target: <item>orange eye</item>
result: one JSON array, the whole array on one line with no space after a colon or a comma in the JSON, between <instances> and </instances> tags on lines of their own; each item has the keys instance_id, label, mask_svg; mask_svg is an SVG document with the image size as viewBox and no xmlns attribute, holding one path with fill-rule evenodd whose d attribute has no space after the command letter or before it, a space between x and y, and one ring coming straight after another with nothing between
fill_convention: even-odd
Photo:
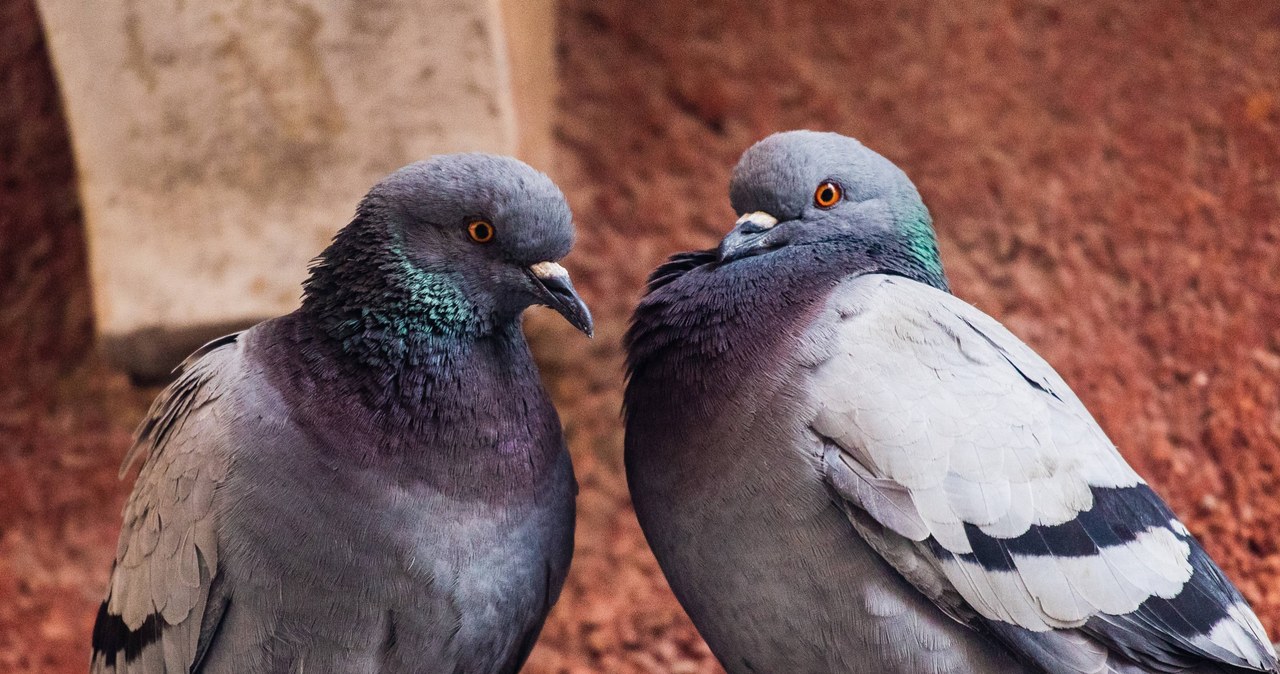
<instances>
[{"instance_id":1,"label":"orange eye","mask_svg":"<svg viewBox=\"0 0 1280 674\"><path fill-rule=\"evenodd\" d=\"M468 232L471 239L478 243L488 243L493 239L495 232L493 225L487 221L483 220L477 220L470 223L468 227Z\"/></svg>"},{"instance_id":2,"label":"orange eye","mask_svg":"<svg viewBox=\"0 0 1280 674\"><path fill-rule=\"evenodd\" d=\"M814 202L818 207L825 208L829 208L835 205L841 200L843 195L842 188L834 182L827 181L820 184L814 194Z\"/></svg>"}]
</instances>

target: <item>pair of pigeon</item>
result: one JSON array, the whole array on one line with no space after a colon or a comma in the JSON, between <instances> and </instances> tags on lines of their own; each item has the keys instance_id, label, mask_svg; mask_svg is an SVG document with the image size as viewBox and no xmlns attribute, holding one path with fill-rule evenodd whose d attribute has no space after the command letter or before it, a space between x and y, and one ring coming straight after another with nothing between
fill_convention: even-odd
<instances>
[{"instance_id":1,"label":"pair of pigeon","mask_svg":"<svg viewBox=\"0 0 1280 674\"><path fill-rule=\"evenodd\" d=\"M678 254L654 273L628 336L626 469L637 515L671 586L724 668L736 673L903 672L1276 672L1276 657L1254 613L1181 523L1121 457L1080 402L1050 366L989 316L949 294L928 212L908 177L884 158L840 134L798 131L773 135L746 151L733 176L730 201L741 217L717 249ZM519 316L531 304L549 305L590 335L591 316L557 261L571 249L573 223L563 195L547 177L514 159L465 153L413 164L377 183L311 270L300 310L203 346L155 403L126 462L146 456L126 511L110 587L93 633L94 672L515 672L522 666L565 579L572 550L575 483L557 417L522 337Z\"/></svg>"}]
</instances>

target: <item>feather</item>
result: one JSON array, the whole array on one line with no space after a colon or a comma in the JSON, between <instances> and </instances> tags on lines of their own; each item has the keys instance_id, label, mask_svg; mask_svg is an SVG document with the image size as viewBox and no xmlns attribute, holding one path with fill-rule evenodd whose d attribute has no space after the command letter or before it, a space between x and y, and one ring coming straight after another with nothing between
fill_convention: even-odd
<instances>
[{"instance_id":1,"label":"feather","mask_svg":"<svg viewBox=\"0 0 1280 674\"><path fill-rule=\"evenodd\" d=\"M812 369L810 389L817 402L809 427L825 442L824 474L834 492L886 528L879 536L897 536L912 543L913 560L880 539L872 544L879 550L897 550L888 561L908 578L929 578L917 570L920 564L933 565L982 622L1029 659L1048 658L1070 671L1099 671L1097 658L1060 660L1068 642L1089 641L1091 653L1113 648L1138 663L1211 661L1268 671L1276 665L1275 655L1252 612L1164 504L1129 467L1074 394L1052 368L995 321L943 291L905 279L872 275L848 280L835 290L825 314L834 327L829 357ZM933 597L944 595L931 586L923 590Z\"/></svg>"},{"instance_id":2,"label":"feather","mask_svg":"<svg viewBox=\"0 0 1280 674\"><path fill-rule=\"evenodd\" d=\"M204 567L199 563L199 553L216 561L211 499L215 484L205 476L226 474L223 468L201 472L197 465L225 463L230 458L224 450L188 435L191 423L198 425L211 416L207 407L217 402L215 379L231 375L236 363L238 335L228 335L204 346L182 364L178 378L161 394L140 427L135 444L126 456L121 473L140 458L144 463L125 511L119 550L107 600L103 604L95 624L93 672L138 672L187 671L195 657L205 600L216 566Z\"/></svg>"}]
</instances>

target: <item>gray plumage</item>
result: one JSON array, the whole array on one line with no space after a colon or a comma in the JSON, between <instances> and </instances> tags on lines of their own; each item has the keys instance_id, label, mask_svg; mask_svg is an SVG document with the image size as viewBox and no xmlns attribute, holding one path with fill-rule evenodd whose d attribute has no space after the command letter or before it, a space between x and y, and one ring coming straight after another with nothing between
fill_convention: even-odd
<instances>
[{"instance_id":1,"label":"gray plumage","mask_svg":"<svg viewBox=\"0 0 1280 674\"><path fill-rule=\"evenodd\" d=\"M541 384L519 326L520 311L531 304L548 304L589 333L591 319L556 260L569 252L573 227L563 196L547 177L512 159L475 154L442 156L403 168L375 186L312 269L300 310L208 344L189 359L149 412L125 465L144 460L128 503L107 599L102 604L93 636L94 672L515 672L528 654L567 574L572 549L575 483L556 414Z\"/></svg>"},{"instance_id":2,"label":"gray plumage","mask_svg":"<svg viewBox=\"0 0 1280 674\"><path fill-rule=\"evenodd\" d=\"M1276 671L1276 656L1253 612L1176 517L1122 458L1075 395L1049 365L991 318L948 293L927 211L905 174L849 137L793 131L768 138L746 152L735 172L730 194L740 222L716 250L678 255L655 273L629 333L626 466L636 513L672 588L720 661L731 672L1205 672Z\"/></svg>"}]
</instances>

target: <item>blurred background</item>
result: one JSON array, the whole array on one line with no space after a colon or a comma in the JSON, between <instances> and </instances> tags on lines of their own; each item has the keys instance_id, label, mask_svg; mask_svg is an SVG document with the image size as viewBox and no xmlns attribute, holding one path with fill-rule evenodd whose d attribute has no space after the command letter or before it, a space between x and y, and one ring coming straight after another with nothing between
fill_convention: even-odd
<instances>
[{"instance_id":1,"label":"blurred background","mask_svg":"<svg viewBox=\"0 0 1280 674\"><path fill-rule=\"evenodd\" d=\"M296 278L376 176L438 147L507 148L548 171L564 188L579 224L579 243L566 263L597 318L598 333L590 343L536 311L527 328L564 420L582 489L576 555L570 579L528 667L529 672L720 672L667 589L633 518L621 472L622 334L647 272L671 252L710 245L731 226L727 177L741 151L772 131L805 127L851 134L902 166L918 185L934 217L954 291L1003 322L1060 369L1133 465L1162 493L1258 610L1272 637L1280 636L1280 175L1280 2L975 0L881 2L560 0L523 19L459 24L493 48L468 55L470 96L497 92L472 131L374 106L332 117L329 99L285 96L264 109L304 130L283 147L247 132L244 146L207 138L237 157L265 161L260 173L208 178L199 152L158 152L163 134L192 132L139 106L172 89L175 69L231 57L255 78L331 82L333 100L359 99L361 79L339 71L345 55L379 46L334 38L323 14L249 16L245 24L289 20L285 37L322 35L315 62L300 71L271 55L301 44L291 39L166 53L126 18L119 26L48 0L0 0L0 672L84 671L93 616L104 591L128 483L115 477L133 430L158 388L139 382L213 324L296 300ZM164 215L174 192L200 206L173 213L175 231L207 217L215 228L182 235L227 247L220 258L108 255L103 251L150 251L153 242L127 227L137 201L111 187L120 174L156 199L148 213ZM117 31L124 49L143 44L133 89L113 86L111 70L70 52L84 30ZM289 270L244 286L271 299L244 309L222 297L203 298L197 279L233 277L242 259ZM343 27L388 20L389 1L350 6ZM261 122L249 104L211 111L223 129ZM234 186L269 205L199 194L201 184ZM380 142L366 155L330 147L330 137ZM167 305L148 294L147 286L179 290ZM407 37L393 44L413 61L421 56ZM522 69L541 46L546 71ZM365 73L372 88L400 73ZM297 163L311 167L306 180L287 178Z\"/></svg>"}]
</instances>

